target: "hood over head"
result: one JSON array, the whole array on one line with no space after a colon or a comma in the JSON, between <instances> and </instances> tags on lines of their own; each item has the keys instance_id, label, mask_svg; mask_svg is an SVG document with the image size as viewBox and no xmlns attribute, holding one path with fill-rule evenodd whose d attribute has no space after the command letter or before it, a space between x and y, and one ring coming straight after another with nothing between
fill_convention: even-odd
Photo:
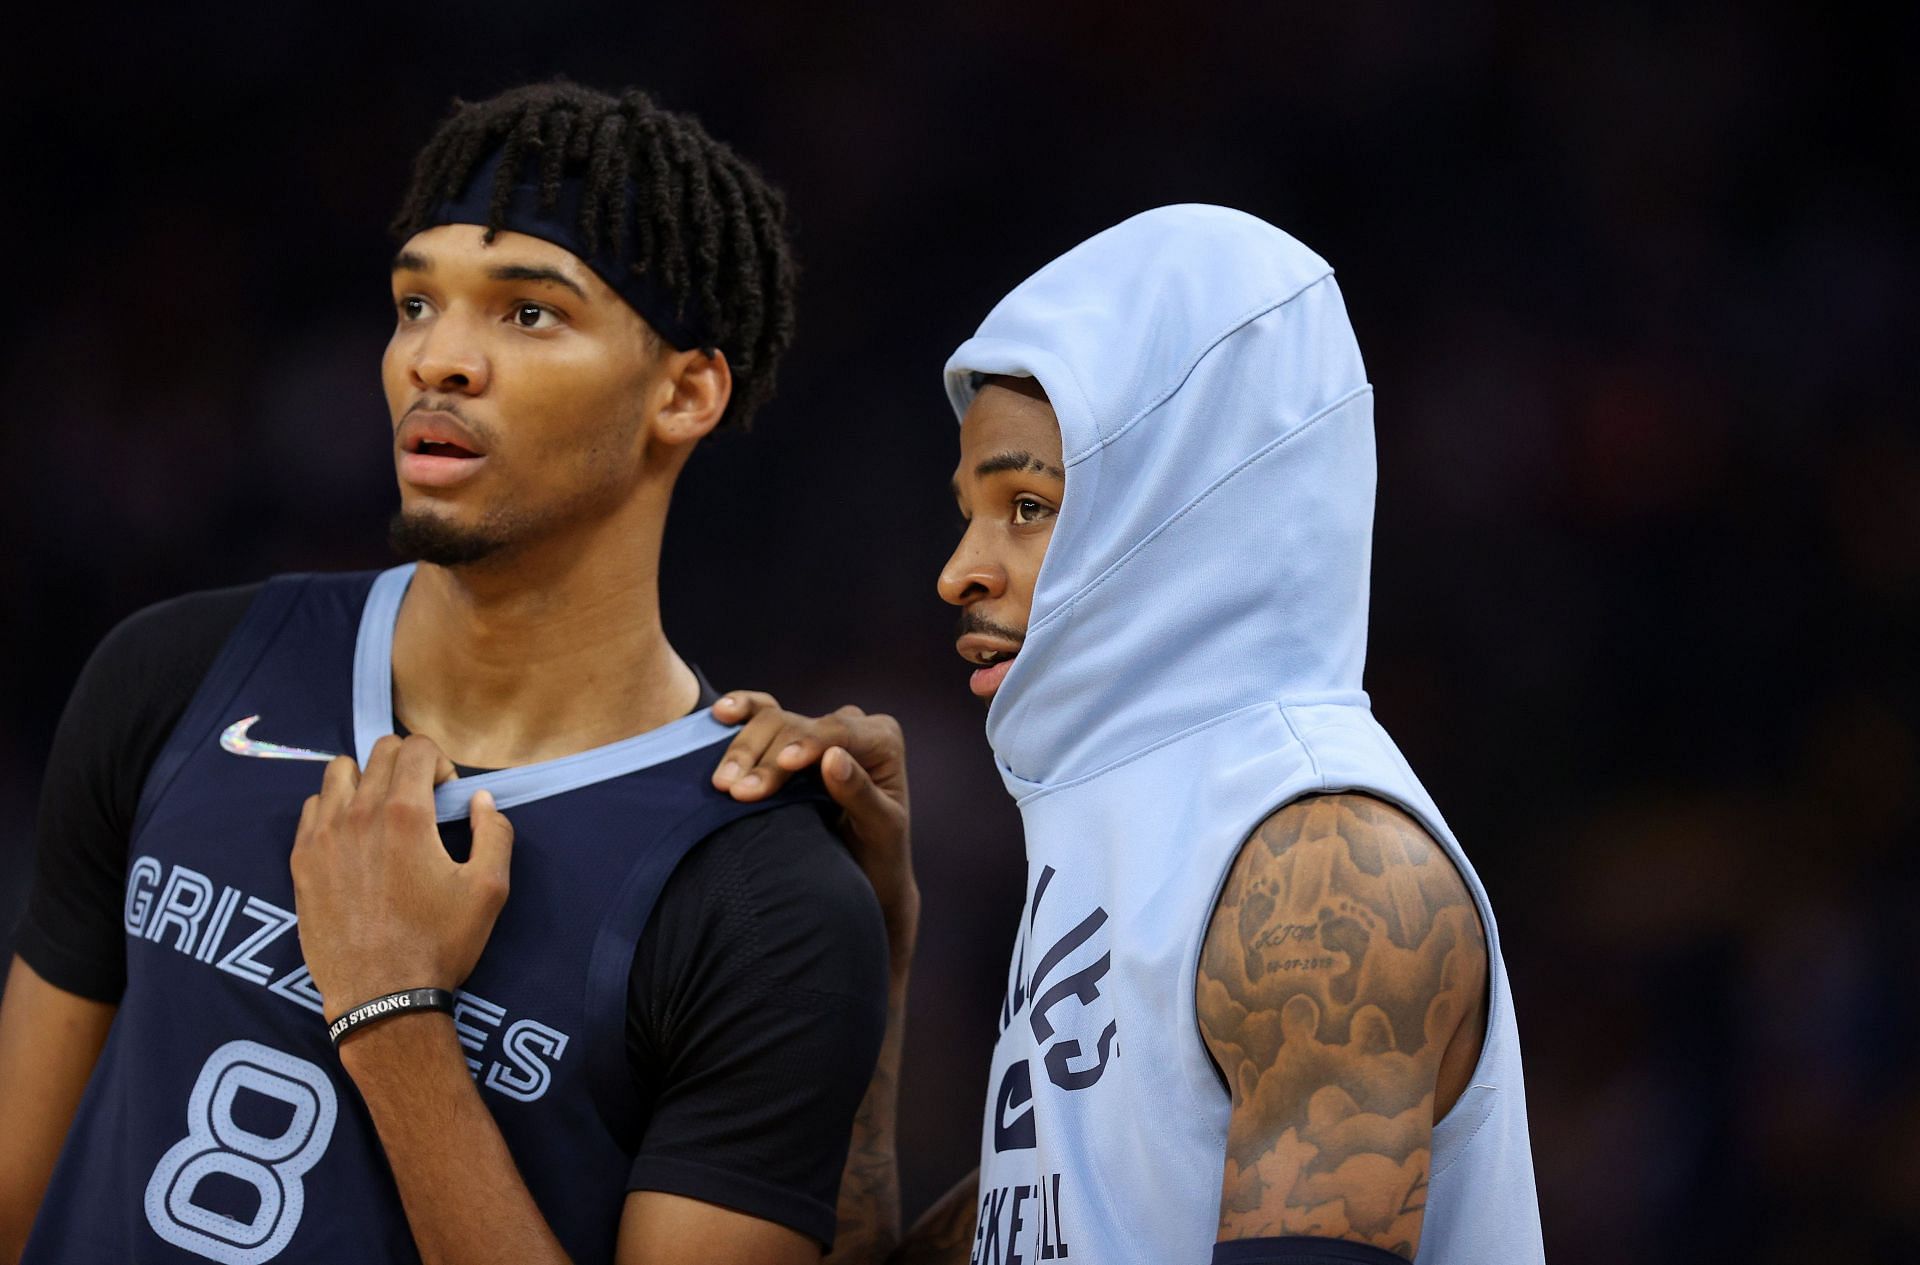
<instances>
[{"instance_id":1,"label":"hood over head","mask_svg":"<svg viewBox=\"0 0 1920 1265\"><path fill-rule=\"evenodd\" d=\"M985 374L1037 379L1060 421L1066 474L1064 499L1039 576L1026 640L989 708L986 732L1010 789L1019 795L1094 774L1200 725L1253 705L1348 696L1361 703L1375 474L1371 389L1331 266L1288 234L1249 214L1210 205L1177 205L1144 212L1090 239L1044 267L1006 296L946 365L946 389L957 415L963 415Z\"/></svg>"}]
</instances>

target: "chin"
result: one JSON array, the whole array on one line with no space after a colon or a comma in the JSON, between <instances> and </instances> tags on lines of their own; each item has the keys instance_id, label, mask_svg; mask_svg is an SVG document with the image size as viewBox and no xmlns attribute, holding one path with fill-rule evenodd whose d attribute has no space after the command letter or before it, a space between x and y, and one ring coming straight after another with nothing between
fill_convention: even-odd
<instances>
[{"instance_id":1,"label":"chin","mask_svg":"<svg viewBox=\"0 0 1920 1265\"><path fill-rule=\"evenodd\" d=\"M471 525L450 521L446 516L429 510L403 506L390 521L388 531L389 546L404 560L422 562L445 567L469 565L497 555L511 543L506 533L489 524Z\"/></svg>"}]
</instances>

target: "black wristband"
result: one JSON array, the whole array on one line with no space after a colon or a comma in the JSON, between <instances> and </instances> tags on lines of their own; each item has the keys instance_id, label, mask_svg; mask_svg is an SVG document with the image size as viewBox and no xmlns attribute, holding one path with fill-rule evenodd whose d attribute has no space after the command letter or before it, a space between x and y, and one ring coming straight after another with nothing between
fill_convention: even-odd
<instances>
[{"instance_id":1,"label":"black wristband","mask_svg":"<svg viewBox=\"0 0 1920 1265\"><path fill-rule=\"evenodd\" d=\"M1407 1265L1407 1258L1385 1249L1348 1240L1336 1240L1320 1237L1286 1236L1218 1242L1213 1246L1212 1265Z\"/></svg>"},{"instance_id":2,"label":"black wristband","mask_svg":"<svg viewBox=\"0 0 1920 1265\"><path fill-rule=\"evenodd\" d=\"M353 1007L328 1026L328 1036L337 1049L343 1039L358 1029L398 1015L420 1011L435 1011L451 1014L454 1009L454 998L450 991L438 988L422 988L391 993Z\"/></svg>"}]
</instances>

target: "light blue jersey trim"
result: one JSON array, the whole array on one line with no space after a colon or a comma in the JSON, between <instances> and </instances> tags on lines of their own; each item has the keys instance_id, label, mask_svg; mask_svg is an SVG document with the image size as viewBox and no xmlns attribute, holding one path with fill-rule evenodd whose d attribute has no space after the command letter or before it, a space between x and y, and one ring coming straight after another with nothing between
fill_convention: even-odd
<instances>
[{"instance_id":1,"label":"light blue jersey trim","mask_svg":"<svg viewBox=\"0 0 1920 1265\"><path fill-rule=\"evenodd\" d=\"M675 759L725 739L737 729L720 723L705 709L635 737L553 760L461 778L436 788L436 819L442 822L465 819L470 796L482 789L492 791L497 808L505 809L601 782ZM392 733L392 643L399 607L416 568L411 563L385 571L375 580L364 607L357 636L353 672L353 704L356 759L364 767L377 740Z\"/></svg>"},{"instance_id":2,"label":"light blue jersey trim","mask_svg":"<svg viewBox=\"0 0 1920 1265\"><path fill-rule=\"evenodd\" d=\"M412 563L387 570L376 578L365 601L357 634L353 670L353 709L355 760L364 769L376 740L392 732L391 652L394 626L402 599L416 569Z\"/></svg>"}]
</instances>

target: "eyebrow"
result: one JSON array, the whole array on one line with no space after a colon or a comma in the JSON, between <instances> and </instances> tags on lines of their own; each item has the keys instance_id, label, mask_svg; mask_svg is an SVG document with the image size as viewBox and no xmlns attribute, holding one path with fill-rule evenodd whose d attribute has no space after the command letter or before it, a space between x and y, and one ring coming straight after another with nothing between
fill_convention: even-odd
<instances>
[{"instance_id":1,"label":"eyebrow","mask_svg":"<svg viewBox=\"0 0 1920 1265\"><path fill-rule=\"evenodd\" d=\"M550 266L519 264L500 264L487 269L487 275L491 280L547 283L564 287L583 299L588 297L582 285L558 269ZM434 262L428 257L413 251L403 250L395 256L392 262L392 271L432 272Z\"/></svg>"},{"instance_id":2,"label":"eyebrow","mask_svg":"<svg viewBox=\"0 0 1920 1265\"><path fill-rule=\"evenodd\" d=\"M1054 478L1064 481L1064 471L1024 450L1010 450L997 453L982 460L975 468L976 477L987 477L994 474L1012 471L1029 471L1046 474Z\"/></svg>"},{"instance_id":3,"label":"eyebrow","mask_svg":"<svg viewBox=\"0 0 1920 1265\"><path fill-rule=\"evenodd\" d=\"M1028 471L1042 473L1064 482L1063 470L1023 450L1007 450L985 458L975 468L975 477L984 478L998 473ZM950 490L957 501L960 496L958 479L950 480Z\"/></svg>"},{"instance_id":4,"label":"eyebrow","mask_svg":"<svg viewBox=\"0 0 1920 1265\"><path fill-rule=\"evenodd\" d=\"M494 280L550 283L564 287L583 299L588 298L584 288L573 279L554 267L516 264L501 264L488 269L488 276Z\"/></svg>"}]
</instances>

